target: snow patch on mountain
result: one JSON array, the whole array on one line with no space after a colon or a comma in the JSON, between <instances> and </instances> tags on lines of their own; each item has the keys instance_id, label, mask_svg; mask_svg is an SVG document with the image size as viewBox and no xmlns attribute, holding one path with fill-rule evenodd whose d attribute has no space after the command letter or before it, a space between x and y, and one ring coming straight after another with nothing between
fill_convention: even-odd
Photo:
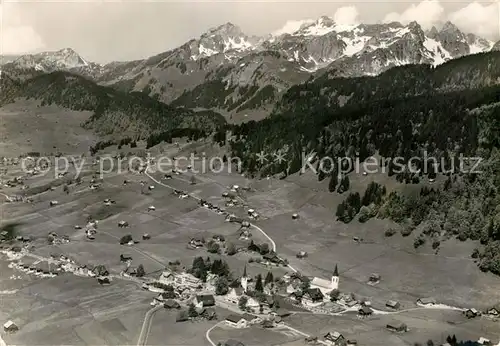
<instances>
[{"instance_id":1,"label":"snow patch on mountain","mask_svg":"<svg viewBox=\"0 0 500 346\"><path fill-rule=\"evenodd\" d=\"M450 53L443 48L442 44L435 40L427 37L422 45L426 48L428 52L427 56L433 61L433 65L436 66L441 64L447 61L452 59Z\"/></svg>"}]
</instances>

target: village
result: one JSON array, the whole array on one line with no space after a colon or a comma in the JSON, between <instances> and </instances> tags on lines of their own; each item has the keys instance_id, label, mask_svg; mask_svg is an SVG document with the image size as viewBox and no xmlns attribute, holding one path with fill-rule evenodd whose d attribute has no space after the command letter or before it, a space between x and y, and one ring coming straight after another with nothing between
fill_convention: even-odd
<instances>
[{"instance_id":1,"label":"village","mask_svg":"<svg viewBox=\"0 0 500 346\"><path fill-rule=\"evenodd\" d=\"M344 290L339 269L343 264L332 263L327 278L302 274L290 264L291 259L278 253L276 243L256 223L262 218L257 208L250 207L242 196L242 191L250 191L250 187L231 184L220 195L223 205L196 196L184 189L170 186L181 174L175 171L155 178L145 168L138 179L133 177L119 178L123 189L136 185L143 195L148 197L160 188L169 188L169 193L178 200L194 201L196 206L218 215L232 230L233 235L221 234L189 237L185 243L185 250L191 253L192 263L176 260L171 261L159 271L149 272L133 253L144 254L137 246L154 241L156 232L133 232L132 222L126 218L113 219L113 227L122 233L114 240L122 249L116 259L120 270L108 270L108 263L94 265L77 260L71 253L54 252L47 256L37 255L34 243L40 240L26 235L14 235L5 230L0 233L1 253L9 259L9 268L42 279L49 279L65 274L96 280L102 286L112 286L116 280L135 282L143 290L157 294L149 303L152 311L159 308L175 311L177 323L196 320L214 321L234 329L263 328L267 330L294 330L306 344L322 344L342 346L361 344L354 334L346 335L333 325L328 332L320 334L302 332L288 323L290 316L305 314L336 317L351 316L364 323L381 316L385 317L419 309L459 311L466 319L485 319L496 321L500 316L500 307L496 305L484 311L474 308L463 308L446 305L431 297L419 297L410 306L397 300L386 300L384 306L374 304L355 291ZM76 239L91 243L110 232L101 230L102 220L89 217L85 225L72 225L74 235L70 236L51 230L45 237L45 241L53 248L73 243ZM83 185L83 180L50 185L47 191L56 192L61 188L63 195L71 195L67 186L84 188L101 196L104 190L104 181L95 174L88 174L88 186ZM399 335L412 332L413 326L396 319L386 323L384 328L387 332ZM33 199L22 195L4 195L8 204L34 204ZM121 203L120 198L111 195L95 203L111 210ZM378 273L371 273L363 283L368 287L377 287L385 279ZM4 323L4 333L15 333L22 329L21 325L10 319ZM165 206L147 203L141 212L152 217ZM294 263L308 262L308 251L299 250L295 254ZM6 187L23 186L25 177L19 176L4 183ZM228 260L236 256L246 259L243 267L230 267ZM245 340L237 340L233 338L219 344L228 346L245 345ZM51 199L44 204L46 209L57 208L62 203L57 199ZM300 222L300 213L292 212L289 217L292 222ZM480 335L480 345L495 345L486 338ZM227 312L224 316L217 313L215 307L223 308ZM190 175L189 185L196 185L195 175ZM249 266L253 268L254 276L248 273ZM352 242L360 242L359 237L353 237ZM214 345L207 335L208 342Z\"/></svg>"}]
</instances>

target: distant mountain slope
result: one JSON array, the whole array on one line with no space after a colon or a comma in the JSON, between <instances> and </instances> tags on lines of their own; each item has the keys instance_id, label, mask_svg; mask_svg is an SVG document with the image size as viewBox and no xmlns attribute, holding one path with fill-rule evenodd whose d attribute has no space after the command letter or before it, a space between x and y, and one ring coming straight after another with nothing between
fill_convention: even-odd
<instances>
[{"instance_id":1,"label":"distant mountain slope","mask_svg":"<svg viewBox=\"0 0 500 346\"><path fill-rule=\"evenodd\" d=\"M285 90L291 86L326 74L329 78L340 77L354 77L379 74L393 67L410 64L427 64L436 66L454 58L497 49L499 45L472 34L463 33L453 24L447 21L441 29L434 28L425 32L416 21L405 25L400 23L341 25L329 17L323 16L316 20L306 20L298 29L260 37L248 36L236 25L229 23L210 29L199 37L191 40L178 47L146 59L126 62L115 62L103 65L88 62L71 49L22 56L4 65L3 69L13 75L20 75L13 70L23 70L32 77L42 72L67 71L85 76L103 85L107 85L126 92L141 91L162 102L190 108L212 109L239 120L263 118L268 115L274 102L279 101Z\"/></svg>"},{"instance_id":2,"label":"distant mountain slope","mask_svg":"<svg viewBox=\"0 0 500 346\"><path fill-rule=\"evenodd\" d=\"M215 112L196 112L186 109L175 108L155 100L142 93L127 93L108 87L98 85L94 82L78 75L59 71L40 75L22 82L14 80L4 75L1 81L2 94L1 103L12 102L16 98L22 97L39 100L44 104L54 104L74 110L85 110L94 111L93 117L84 125L103 135L128 136L134 138L145 138L152 134L171 131L180 128L186 128L201 129L207 132L213 131L225 123L224 118Z\"/></svg>"},{"instance_id":3,"label":"distant mountain slope","mask_svg":"<svg viewBox=\"0 0 500 346\"><path fill-rule=\"evenodd\" d=\"M429 141L433 147L445 145L446 141L454 138L451 132L444 135L442 126L451 131L453 120L458 122L457 128L462 128L455 137L459 147L467 147L465 141L475 132L466 121L474 119L469 116L459 116L466 111L465 106L476 107L482 103L477 100L488 99L500 86L500 52L491 52L460 58L434 68L428 65L412 65L394 68L374 77L339 78L329 79L326 75L303 84L291 87L277 104L271 116L265 120L235 127L235 132L245 134L233 143L233 155L244 158L248 169L255 169L256 154L262 151L269 152L284 150L288 153L288 164L300 160L302 148L315 149L323 129L327 126L339 122L339 134L343 139L336 139L344 145L342 156L349 152L359 151L362 158L367 151L365 139L358 137L363 131L372 132L371 137L380 136L380 141L372 146L372 150L381 150L381 145L399 129L409 138L405 143L413 143L417 146ZM434 117L440 116L439 125L426 127L426 133L424 137L416 135L418 126L426 120L426 113L434 107L440 111ZM289 171L290 165L275 167L267 167L275 173ZM393 146L385 153L389 156L394 155L398 147ZM456 108L447 109L446 102L457 102ZM451 92L458 92L450 96L445 96ZM448 112L457 112L452 117Z\"/></svg>"},{"instance_id":4,"label":"distant mountain slope","mask_svg":"<svg viewBox=\"0 0 500 346\"><path fill-rule=\"evenodd\" d=\"M474 251L470 254L482 270L500 275L500 178L500 52L491 52L456 59L435 68L428 65L413 65L393 68L375 77L365 77L328 79L324 77L290 88L271 116L261 121L231 126L231 157L240 157L247 174L263 177L274 174L282 178L305 170L312 171L308 164L319 170L317 177L332 194L346 194L345 200L333 212L342 223L362 223L373 217L387 218L400 224L398 229L387 229L387 238L399 230L404 237L411 237L415 250L427 243L425 251L438 252L441 243L452 237L464 241L468 239L477 240ZM384 159L367 167L367 177L357 178L352 177L366 172L362 162L368 157ZM471 158L481 157L479 173L468 172L477 162L476 158L459 162L460 157ZM390 191L374 182L377 178L391 183ZM281 160L272 160L275 153L280 153ZM350 179L356 179L356 185L350 188ZM354 163L348 170L347 157ZM403 166L397 167L393 160L397 159ZM407 168L411 158L413 171ZM261 160L264 153L266 160Z\"/></svg>"}]
</instances>

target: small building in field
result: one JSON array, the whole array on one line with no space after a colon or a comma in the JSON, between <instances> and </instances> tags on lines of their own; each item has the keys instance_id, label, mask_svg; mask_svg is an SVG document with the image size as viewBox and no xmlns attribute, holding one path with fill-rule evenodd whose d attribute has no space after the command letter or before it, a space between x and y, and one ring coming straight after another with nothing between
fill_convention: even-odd
<instances>
[{"instance_id":1,"label":"small building in field","mask_svg":"<svg viewBox=\"0 0 500 346\"><path fill-rule=\"evenodd\" d=\"M380 274L376 273L372 273L369 278L369 281L372 283L376 283L380 282L381 278Z\"/></svg>"},{"instance_id":2,"label":"small building in field","mask_svg":"<svg viewBox=\"0 0 500 346\"><path fill-rule=\"evenodd\" d=\"M496 317L496 316L500 316L500 303L499 303L490 308L486 310L486 312L488 315Z\"/></svg>"},{"instance_id":3,"label":"small building in field","mask_svg":"<svg viewBox=\"0 0 500 346\"><path fill-rule=\"evenodd\" d=\"M296 257L300 259L305 258L308 256L308 253L304 251L301 251L297 253L296 256Z\"/></svg>"},{"instance_id":4,"label":"small building in field","mask_svg":"<svg viewBox=\"0 0 500 346\"><path fill-rule=\"evenodd\" d=\"M420 305L427 306L431 306L436 304L436 300L434 298L430 297L425 297L427 298L420 298L417 300L417 304Z\"/></svg>"},{"instance_id":5,"label":"small building in field","mask_svg":"<svg viewBox=\"0 0 500 346\"><path fill-rule=\"evenodd\" d=\"M247 321L243 316L235 314L230 314L232 315L227 316L225 320L226 323L231 326L235 328L243 328L247 326Z\"/></svg>"},{"instance_id":6,"label":"small building in field","mask_svg":"<svg viewBox=\"0 0 500 346\"><path fill-rule=\"evenodd\" d=\"M402 333L408 331L408 328L406 324L397 322L394 322L387 324L386 327L389 331L394 332Z\"/></svg>"},{"instance_id":7,"label":"small building in field","mask_svg":"<svg viewBox=\"0 0 500 346\"><path fill-rule=\"evenodd\" d=\"M3 325L4 331L8 333L12 333L18 331L19 329L17 325L11 320L9 320Z\"/></svg>"},{"instance_id":8,"label":"small building in field","mask_svg":"<svg viewBox=\"0 0 500 346\"><path fill-rule=\"evenodd\" d=\"M392 300L386 302L386 306L392 309L399 309L400 305L400 303L396 301Z\"/></svg>"}]
</instances>

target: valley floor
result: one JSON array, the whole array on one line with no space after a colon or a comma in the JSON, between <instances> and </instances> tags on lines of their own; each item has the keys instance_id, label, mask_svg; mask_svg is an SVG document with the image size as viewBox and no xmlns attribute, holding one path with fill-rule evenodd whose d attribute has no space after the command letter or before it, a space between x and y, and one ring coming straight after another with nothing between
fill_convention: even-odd
<instances>
[{"instance_id":1,"label":"valley floor","mask_svg":"<svg viewBox=\"0 0 500 346\"><path fill-rule=\"evenodd\" d=\"M62 186L34 196L34 203L2 203L1 208L3 223L20 222L20 234L33 236L34 254L47 257L54 253L65 254L79 263L93 265L104 264L115 277L110 286L101 286L93 279L64 274L54 278L36 278L8 267L7 257L0 260L0 321L15 320L21 327L19 333L1 335L8 345L58 345L136 344L144 317L155 294L141 289L140 283L118 278L124 267L118 257L124 252L132 256L134 265L143 264L148 276L157 276L170 261L180 260L183 266L189 267L195 256L207 256L206 250L188 250L186 246L191 238L224 235L228 241L238 242L239 227L200 206L195 198L179 199L171 190L156 183L145 175L111 173L106 175L101 189L89 190L90 176L96 167L89 164L81 185L72 186L68 194L64 193ZM441 341L451 332L459 338L476 340L483 335L496 343L500 338L500 324L484 317L468 320L458 311L417 308L416 299L424 297L433 297L440 303L463 308L473 307L483 310L500 301L500 278L480 272L470 257L474 243L451 240L443 244L438 254L434 254L429 244L415 251L412 236L405 238L398 234L390 238L384 238L384 231L392 224L386 220L371 220L363 225L355 221L348 225L335 221L334 208L346 196L327 193L326 182L319 182L310 174L290 177L284 180L268 179L253 181L235 173L196 174L196 185L190 184L190 172L168 180L169 185L216 204L223 204L222 193L235 184L252 188L240 194L248 208L255 208L261 216L255 224L264 230L276 244L278 254L290 261L291 266L306 275L329 278L336 264L340 267L340 291L354 293L357 299L371 300L374 309L385 310L385 302L390 299L399 301L404 312L361 319L354 315L332 316L299 312L284 320L287 325L304 333L321 337L329 331L337 330L347 338L358 340L360 345L410 345L430 339ZM147 344L210 345L204 333L218 322L175 323L175 314L162 310L153 317ZM239 330L218 326L211 331L210 336L215 343L231 338L240 340L246 345L302 345L304 336L292 330L266 331L257 327ZM240 276L246 264L250 277L270 270L257 263L248 263L250 254L240 253L230 257L224 256L235 276ZM74 225L85 225L88 215L100 220L96 240L90 241ZM351 186L355 191L372 179L391 187L386 176L359 176L351 178ZM204 143L181 144L181 151L171 145L161 149L166 153L179 155L196 147L199 153L205 149ZM411 331L401 335L388 332L384 326L394 320L406 323ZM128 232L137 240L146 232L152 237L130 247L119 245L119 239ZM57 245L47 245L48 232L69 236L70 242ZM53 182L52 176L30 178L26 182L31 188ZM381 274L382 281L373 287L366 283L373 272ZM268 241L264 234L252 232L255 243ZM241 216L246 215L246 208L236 207L227 209ZM288 271L285 267L272 268L276 278ZM307 251L309 256L301 261L294 256L300 251ZM4 188L0 191L6 195L19 193L18 189ZM116 204L106 207L102 201L107 198L116 199ZM122 219L131 225L126 230L116 227ZM19 167L9 167L8 176L19 174ZM149 192L140 182L155 185L155 189ZM155 180L164 182L162 174L151 173ZM230 311L222 309L218 313L222 320ZM51 200L59 201L58 206L48 207ZM153 213L146 210L151 204L157 208ZM292 213L299 213L299 220L292 220ZM354 237L363 238L361 242L353 241Z\"/></svg>"}]
</instances>

